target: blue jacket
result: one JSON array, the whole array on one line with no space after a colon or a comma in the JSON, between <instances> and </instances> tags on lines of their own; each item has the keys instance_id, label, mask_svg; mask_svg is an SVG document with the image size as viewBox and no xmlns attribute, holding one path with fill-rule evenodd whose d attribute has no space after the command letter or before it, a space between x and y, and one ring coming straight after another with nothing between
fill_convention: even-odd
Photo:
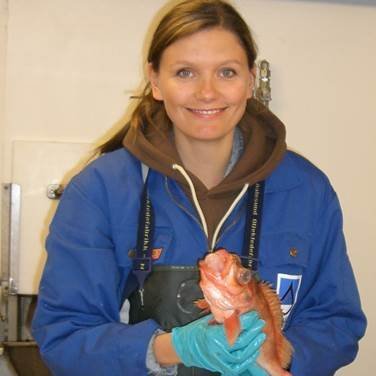
<instances>
[{"instance_id":1,"label":"blue jacket","mask_svg":"<svg viewBox=\"0 0 376 376\"><path fill-rule=\"evenodd\" d=\"M159 327L152 319L132 326L120 322L119 311L125 294L131 289L127 281L132 264L127 252L136 245L141 193L143 185L140 162L123 148L100 157L74 178L66 189L51 226L47 242L48 257L40 287L38 306L33 323L33 333L45 361L56 376L109 375L146 375L145 360L147 347L153 332ZM342 228L342 215L337 197L325 175L306 160L288 151L283 160L266 181L260 244L259 270L261 278L271 283L280 295L286 316L285 333L295 349L291 369L294 376L333 375L337 369L351 362L357 354L359 340L364 334L366 321L361 309L356 283L346 251ZM162 264L194 265L208 250L207 240L192 204L178 184L173 180L151 170L149 178L149 194L155 210L155 229L153 247L163 249L160 258L154 262ZM236 206L222 228L216 245L238 253L242 248L245 219L245 197Z\"/></svg>"}]
</instances>

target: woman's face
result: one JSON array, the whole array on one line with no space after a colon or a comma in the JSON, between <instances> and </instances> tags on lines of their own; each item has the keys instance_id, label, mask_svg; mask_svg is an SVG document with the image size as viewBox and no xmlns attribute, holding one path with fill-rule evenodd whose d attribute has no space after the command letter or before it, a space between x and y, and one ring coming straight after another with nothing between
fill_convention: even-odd
<instances>
[{"instance_id":1,"label":"woman's face","mask_svg":"<svg viewBox=\"0 0 376 376\"><path fill-rule=\"evenodd\" d=\"M229 31L219 28L208 29L179 40L172 44L163 52L158 73L149 66L149 77L151 82L153 97L157 100L163 101L167 113L173 124L175 136L190 142L195 141L212 141L227 138L232 142L232 133L245 111L247 99L251 97L254 83L254 74L249 67L246 53L236 36Z\"/></svg>"}]
</instances>

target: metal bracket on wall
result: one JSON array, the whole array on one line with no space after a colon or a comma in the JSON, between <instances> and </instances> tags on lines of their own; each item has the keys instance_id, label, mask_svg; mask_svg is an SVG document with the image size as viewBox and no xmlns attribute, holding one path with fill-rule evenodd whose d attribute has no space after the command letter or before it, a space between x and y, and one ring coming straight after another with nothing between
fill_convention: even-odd
<instances>
[{"instance_id":1,"label":"metal bracket on wall","mask_svg":"<svg viewBox=\"0 0 376 376\"><path fill-rule=\"evenodd\" d=\"M19 274L18 270L19 260L20 215L21 203L21 187L17 184L2 184L2 234L1 255L0 316L1 320L0 329L0 341L16 341L18 338L18 280Z\"/></svg>"},{"instance_id":2,"label":"metal bracket on wall","mask_svg":"<svg viewBox=\"0 0 376 376\"><path fill-rule=\"evenodd\" d=\"M51 199L55 200L60 199L63 193L64 189L64 185L60 184L51 184L47 186L47 193L46 193L48 198Z\"/></svg>"},{"instance_id":3,"label":"metal bracket on wall","mask_svg":"<svg viewBox=\"0 0 376 376\"><path fill-rule=\"evenodd\" d=\"M257 100L267 107L269 107L269 103L271 100L271 88L270 84L271 78L270 64L267 60L263 60L258 64L258 68L257 81L255 91L255 96Z\"/></svg>"}]
</instances>

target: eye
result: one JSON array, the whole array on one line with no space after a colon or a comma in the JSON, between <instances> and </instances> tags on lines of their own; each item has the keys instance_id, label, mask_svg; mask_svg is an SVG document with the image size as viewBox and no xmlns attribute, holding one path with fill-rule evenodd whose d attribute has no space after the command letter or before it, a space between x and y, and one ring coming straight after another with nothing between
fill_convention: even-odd
<instances>
[{"instance_id":1,"label":"eye","mask_svg":"<svg viewBox=\"0 0 376 376\"><path fill-rule=\"evenodd\" d=\"M193 77L193 73L190 69L184 68L179 70L178 70L176 74L179 78L184 78L182 79L191 78Z\"/></svg>"},{"instance_id":2,"label":"eye","mask_svg":"<svg viewBox=\"0 0 376 376\"><path fill-rule=\"evenodd\" d=\"M224 68L220 70L220 76L224 78L231 78L235 76L236 75L236 71L232 68Z\"/></svg>"}]
</instances>

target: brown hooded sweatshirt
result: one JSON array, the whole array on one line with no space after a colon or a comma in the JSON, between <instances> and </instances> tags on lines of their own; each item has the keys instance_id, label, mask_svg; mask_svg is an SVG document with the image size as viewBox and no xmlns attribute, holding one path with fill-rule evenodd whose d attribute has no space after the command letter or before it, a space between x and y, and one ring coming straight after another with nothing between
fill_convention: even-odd
<instances>
[{"instance_id":1,"label":"brown hooded sweatshirt","mask_svg":"<svg viewBox=\"0 0 376 376\"><path fill-rule=\"evenodd\" d=\"M275 168L282 158L286 150L285 135L285 128L279 119L268 110L253 99L247 105L247 110L238 125L244 138L244 149L242 154L232 170L220 183L211 189L207 189L197 176L186 170L194 185L199 203L203 212L208 228L208 244L211 244L211 240L216 227L238 194L246 183L252 185L265 179ZM178 164L184 166L170 136L170 131L163 132L147 127L143 130L130 127L123 141L124 147L142 162L151 168L177 181L192 200L191 192L187 182L180 172L173 169L172 164Z\"/></svg>"}]
</instances>

